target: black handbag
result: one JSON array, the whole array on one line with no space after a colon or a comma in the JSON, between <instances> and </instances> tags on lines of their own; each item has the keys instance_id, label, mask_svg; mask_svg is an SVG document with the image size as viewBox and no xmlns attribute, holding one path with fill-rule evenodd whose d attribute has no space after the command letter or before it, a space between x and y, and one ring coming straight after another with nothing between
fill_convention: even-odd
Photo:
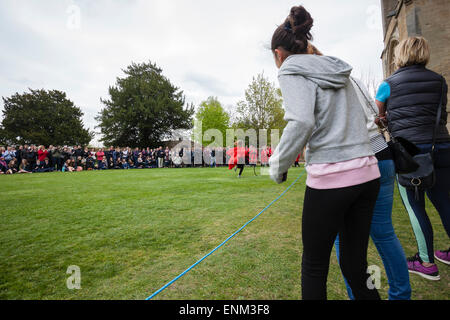
<instances>
[{"instance_id":1,"label":"black handbag","mask_svg":"<svg viewBox=\"0 0 450 320\"><path fill-rule=\"evenodd\" d=\"M401 137L395 138L391 136L391 141L388 142L388 145L391 150L395 166L395 172L399 174L405 174L417 171L420 166L416 161L415 156L419 155L420 150L415 144Z\"/></svg>"},{"instance_id":2,"label":"black handbag","mask_svg":"<svg viewBox=\"0 0 450 320\"><path fill-rule=\"evenodd\" d=\"M436 176L434 168L434 154L437 134L438 134L439 127L442 114L444 89L445 87L445 83L443 80L442 85L442 94L438 109L436 123L434 129L432 143L432 147L431 152L417 155L413 157L415 162L419 163L419 168L415 171L411 173L403 174L398 174L398 181L400 185L406 188L411 190L415 190L415 197L417 201L419 197L419 190L423 191L432 188L435 184L436 180Z\"/></svg>"},{"instance_id":3,"label":"black handbag","mask_svg":"<svg viewBox=\"0 0 450 320\"><path fill-rule=\"evenodd\" d=\"M388 127L380 118L380 122L383 127L383 131L389 133L390 140L387 144L391 151L395 165L396 173L401 174L410 173L415 171L419 169L419 164L414 160L414 156L418 155L420 153L420 149L416 145L404 138L400 137L393 137L390 133ZM373 107L371 103L357 82L351 77L352 82L356 85L361 93L364 97L370 109L374 112L375 116L379 119L377 111Z\"/></svg>"},{"instance_id":4,"label":"black handbag","mask_svg":"<svg viewBox=\"0 0 450 320\"><path fill-rule=\"evenodd\" d=\"M388 142L388 145L392 153L396 171L397 174L405 174L409 173L414 172L419 169L419 165L414 157L420 153L420 149L410 141L401 137L393 138L395 137L391 136L391 141ZM388 133L390 132L386 130Z\"/></svg>"}]
</instances>

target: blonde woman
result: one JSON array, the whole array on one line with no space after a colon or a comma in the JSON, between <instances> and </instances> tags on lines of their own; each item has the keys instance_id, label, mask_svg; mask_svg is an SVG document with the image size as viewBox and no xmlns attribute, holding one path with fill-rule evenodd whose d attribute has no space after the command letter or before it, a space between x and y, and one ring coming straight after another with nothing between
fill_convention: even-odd
<instances>
[{"instance_id":1,"label":"blonde woman","mask_svg":"<svg viewBox=\"0 0 450 320\"><path fill-rule=\"evenodd\" d=\"M436 176L437 180L434 187L426 191L428 197L438 212L448 236L450 237L450 136L446 127L447 123L447 114L446 109L448 87L444 78L440 75L426 68L430 58L430 51L428 41L422 37L409 37L399 44L395 52L395 63L398 70L381 84L376 97L376 102L380 110L380 118L387 122L391 133L395 137L403 137L414 143L420 148L422 153L431 153L433 137L436 143L434 155ZM450 250L438 251L434 252L433 237L433 229L425 209L425 191L420 191L417 198L414 190L409 190L399 185L400 194L409 215L418 246L419 253L408 259L409 272L419 275L428 280L439 280L440 278L435 259L450 266ZM441 109L441 116L437 133L434 133L437 121L439 107Z\"/></svg>"}]
</instances>

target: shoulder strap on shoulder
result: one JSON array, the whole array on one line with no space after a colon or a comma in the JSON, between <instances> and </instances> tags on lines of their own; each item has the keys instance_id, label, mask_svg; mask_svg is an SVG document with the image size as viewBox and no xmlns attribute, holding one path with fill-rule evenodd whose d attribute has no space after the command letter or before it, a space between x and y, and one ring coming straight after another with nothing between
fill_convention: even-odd
<instances>
[{"instance_id":1,"label":"shoulder strap on shoulder","mask_svg":"<svg viewBox=\"0 0 450 320\"><path fill-rule=\"evenodd\" d=\"M440 101L438 106L436 122L434 129L432 144L432 149L434 152L436 140L440 125L440 122L442 114L443 104L444 98L445 84L445 80L443 76L440 77L442 77L441 96Z\"/></svg>"}]
</instances>

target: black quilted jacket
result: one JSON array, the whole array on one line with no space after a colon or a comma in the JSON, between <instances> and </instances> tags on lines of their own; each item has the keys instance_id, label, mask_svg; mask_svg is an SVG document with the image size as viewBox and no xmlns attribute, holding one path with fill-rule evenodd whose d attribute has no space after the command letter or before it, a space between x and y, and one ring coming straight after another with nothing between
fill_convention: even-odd
<instances>
[{"instance_id":1,"label":"black quilted jacket","mask_svg":"<svg viewBox=\"0 0 450 320\"><path fill-rule=\"evenodd\" d=\"M438 108L442 93L442 80L446 84L444 85L443 108L436 143L450 142L450 136L446 126L447 124L447 111L446 113L448 87L443 77L421 65L414 65L401 68L385 81L390 85L391 90L391 94L386 103L387 116L390 132L395 137L403 137L416 144L428 144L432 142L433 132L435 126Z\"/></svg>"}]
</instances>

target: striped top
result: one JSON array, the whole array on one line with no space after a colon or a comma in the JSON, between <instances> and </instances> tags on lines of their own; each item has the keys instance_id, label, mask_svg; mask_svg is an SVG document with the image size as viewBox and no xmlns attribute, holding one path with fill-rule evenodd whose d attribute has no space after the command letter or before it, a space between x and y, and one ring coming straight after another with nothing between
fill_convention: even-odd
<instances>
[{"instance_id":1,"label":"striped top","mask_svg":"<svg viewBox=\"0 0 450 320\"><path fill-rule=\"evenodd\" d=\"M374 153L376 154L388 148L388 144L386 142L384 138L381 134L379 134L377 135L372 137L370 142Z\"/></svg>"}]
</instances>

